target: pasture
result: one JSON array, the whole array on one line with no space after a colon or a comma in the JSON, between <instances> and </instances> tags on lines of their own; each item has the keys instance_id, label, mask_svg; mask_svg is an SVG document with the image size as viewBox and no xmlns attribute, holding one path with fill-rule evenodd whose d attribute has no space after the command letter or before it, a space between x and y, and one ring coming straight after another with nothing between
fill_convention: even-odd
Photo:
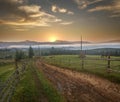
<instances>
[{"instance_id":1,"label":"pasture","mask_svg":"<svg viewBox=\"0 0 120 102\"><path fill-rule=\"evenodd\" d=\"M14 64L12 60L0 60L0 81L3 82L7 80L15 70L15 68Z\"/></svg>"},{"instance_id":2,"label":"pasture","mask_svg":"<svg viewBox=\"0 0 120 102\"><path fill-rule=\"evenodd\" d=\"M109 96L109 91L103 92L101 93L107 96L100 96L102 95L97 96L97 94L101 92L100 90L104 90L103 86L107 85L105 84L107 83L109 87L105 87L106 90L111 90L111 92L115 91L116 93L119 92L120 75L119 70L120 72L120 65L119 61L120 57L116 57L112 56L110 60L110 69L111 69L108 73L108 60L106 57L101 59L101 56L95 55L88 55L84 58L84 62L82 62L81 58L77 55L50 55L52 56L33 57L35 58L25 60L25 59L18 63L20 69L21 67L22 69L23 62L26 62L25 66L25 71L22 76L21 74L16 85L17 86L12 86L12 82L10 86L15 88L9 99L13 102L40 102L38 101L47 102L65 102L69 101L71 102L77 100L83 100L86 102L90 102L86 100L93 99L93 96L89 96L94 94L94 100L97 100L98 97L107 101L110 100L114 100L114 98L109 97L109 99L105 98ZM15 64L13 60L3 60L2 58L0 66L0 81L1 81L0 85L4 85L8 79L12 76L15 71L16 73ZM84 96L78 96L82 94L79 92L83 92L90 95L86 98L81 98ZM2 102L6 102L8 98L4 97L4 101L0 101ZM119 96L118 98L115 94L116 100L119 100ZM103 79L107 79L111 81L112 82L109 82ZM95 87L94 91L90 90ZM116 90L112 90L111 88L112 87ZM76 77L79 76L80 80ZM81 67L83 63L84 67ZM0 90L2 90L2 87L0 87ZM99 86L99 83L103 83L101 84ZM96 90L96 86L100 88L97 88ZM3 95L7 94L3 92L4 93ZM86 87L85 91L84 87ZM100 77L95 77L98 76ZM115 82L114 84L112 83ZM87 92L89 91L90 93Z\"/></svg>"},{"instance_id":3,"label":"pasture","mask_svg":"<svg viewBox=\"0 0 120 102\"><path fill-rule=\"evenodd\" d=\"M120 83L120 57L116 57L112 56L111 59L112 60L114 61L110 61L110 69L114 71L110 71L108 74L107 70L108 64L107 58L101 59L101 56L93 55L87 55L86 58L85 57L83 64L84 62L84 68L82 68L82 61L78 55L57 55L55 56L47 56L43 57L43 61L45 61L47 63L57 66L64 68L66 68L72 70L79 71L92 74L98 75L98 76L106 78L110 80L111 81Z\"/></svg>"},{"instance_id":4,"label":"pasture","mask_svg":"<svg viewBox=\"0 0 120 102\"><path fill-rule=\"evenodd\" d=\"M64 102L64 98L62 96L54 87L50 82L44 75L43 72L38 69L40 67L37 67L36 62L33 61L35 60L29 60L28 63L26 63L25 72L23 74L19 72L23 71L21 70L23 61L22 63L21 61L19 64L19 69L18 67L19 73L19 74L16 78L16 74L14 74L16 71L14 63L10 63L2 64L0 67L0 82L1 80L0 87L0 102L5 102L11 100L11 102L39 102L39 100L42 100L44 102ZM13 90L10 89L13 88ZM13 92L13 93L10 92L14 91ZM3 61L5 61L4 59ZM8 80L9 78L9 82ZM25 62L27 61L24 61ZM17 84L14 84L15 83Z\"/></svg>"}]
</instances>

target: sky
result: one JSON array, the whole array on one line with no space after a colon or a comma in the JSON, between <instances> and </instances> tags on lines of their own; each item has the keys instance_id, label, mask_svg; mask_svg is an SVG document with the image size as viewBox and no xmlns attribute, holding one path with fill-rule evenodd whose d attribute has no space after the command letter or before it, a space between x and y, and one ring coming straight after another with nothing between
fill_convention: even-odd
<instances>
[{"instance_id":1,"label":"sky","mask_svg":"<svg viewBox=\"0 0 120 102\"><path fill-rule=\"evenodd\" d=\"M83 39L84 40L95 42L98 42L112 40L120 40L120 0L0 0L0 41L22 41L26 40L39 41L41 42L46 41L65 40L70 41L79 41L82 35Z\"/></svg>"}]
</instances>

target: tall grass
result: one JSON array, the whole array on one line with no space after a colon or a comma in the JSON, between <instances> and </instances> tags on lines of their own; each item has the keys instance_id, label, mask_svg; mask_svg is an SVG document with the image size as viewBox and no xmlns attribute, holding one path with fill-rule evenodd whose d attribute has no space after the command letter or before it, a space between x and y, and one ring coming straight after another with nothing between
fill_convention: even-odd
<instances>
[{"instance_id":1,"label":"tall grass","mask_svg":"<svg viewBox=\"0 0 120 102\"><path fill-rule=\"evenodd\" d=\"M38 96L43 95L43 91L44 93L46 97L45 97L48 101L49 102L64 102L64 99L57 91L49 81L40 70L39 71L35 65L32 60L29 63L28 69L27 70L24 76L17 87L13 97L12 98L11 102L38 102L39 99L37 98L41 98ZM36 76L37 76L39 80L38 83L36 83L34 78L34 74L36 74ZM36 84L42 85L40 86L41 88L39 90L37 89Z\"/></svg>"},{"instance_id":2,"label":"tall grass","mask_svg":"<svg viewBox=\"0 0 120 102\"><path fill-rule=\"evenodd\" d=\"M120 73L115 72L107 73L107 60L87 60L89 58L100 58L100 56L94 55L96 56L92 55L86 56L86 61L85 59L84 62L84 69L82 69L82 65L81 62L82 64L81 60L78 55L58 55L54 56L49 56L43 57L43 60L47 63L57 66L64 68L66 68L72 70L80 71L86 73L94 74L105 78L111 81L115 82L120 83ZM111 69L120 71L120 62L118 61L111 61ZM118 57L116 58L117 57L112 57L110 58L118 59Z\"/></svg>"}]
</instances>

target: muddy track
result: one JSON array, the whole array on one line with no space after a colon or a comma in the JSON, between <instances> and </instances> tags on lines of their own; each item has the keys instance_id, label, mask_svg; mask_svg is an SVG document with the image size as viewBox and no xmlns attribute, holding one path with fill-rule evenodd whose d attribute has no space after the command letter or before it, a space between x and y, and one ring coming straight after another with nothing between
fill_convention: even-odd
<instances>
[{"instance_id":1,"label":"muddy track","mask_svg":"<svg viewBox=\"0 0 120 102\"><path fill-rule=\"evenodd\" d=\"M60 92L64 95L67 101L68 102L120 102L120 85L116 84L113 83L107 80L97 77L96 76L82 73L74 72L70 70L65 69L61 69L61 68L46 64L42 64L42 63L38 61L37 64L38 68L43 71L46 76L53 84L57 89Z\"/></svg>"}]
</instances>

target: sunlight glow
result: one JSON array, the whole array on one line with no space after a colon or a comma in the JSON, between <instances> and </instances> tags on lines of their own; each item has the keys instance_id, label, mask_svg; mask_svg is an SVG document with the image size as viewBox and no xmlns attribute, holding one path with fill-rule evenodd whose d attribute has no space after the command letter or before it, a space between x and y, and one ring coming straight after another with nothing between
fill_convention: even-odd
<instances>
[{"instance_id":1,"label":"sunlight glow","mask_svg":"<svg viewBox=\"0 0 120 102\"><path fill-rule=\"evenodd\" d=\"M54 36L50 37L50 42L54 42L58 39Z\"/></svg>"}]
</instances>

